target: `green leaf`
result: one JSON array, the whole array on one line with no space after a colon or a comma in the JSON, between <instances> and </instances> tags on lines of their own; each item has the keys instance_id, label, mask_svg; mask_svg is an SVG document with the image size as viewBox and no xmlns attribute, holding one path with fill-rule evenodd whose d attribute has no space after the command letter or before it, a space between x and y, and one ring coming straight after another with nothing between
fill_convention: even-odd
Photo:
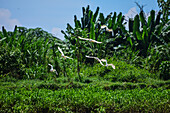
<instances>
[{"instance_id":1,"label":"green leaf","mask_svg":"<svg viewBox=\"0 0 170 113\"><path fill-rule=\"evenodd\" d=\"M114 12L114 14L112 18L112 29L114 25L115 25L116 21L116 12Z\"/></svg>"},{"instance_id":2,"label":"green leaf","mask_svg":"<svg viewBox=\"0 0 170 113\"><path fill-rule=\"evenodd\" d=\"M154 25L155 15L155 11L153 9L150 13L150 15L148 19L148 26L149 26L153 27ZM151 27L151 29L152 29L152 28Z\"/></svg>"},{"instance_id":3,"label":"green leaf","mask_svg":"<svg viewBox=\"0 0 170 113\"><path fill-rule=\"evenodd\" d=\"M127 39L127 42L128 40L132 48L133 46L132 40L129 36Z\"/></svg>"},{"instance_id":4,"label":"green leaf","mask_svg":"<svg viewBox=\"0 0 170 113\"><path fill-rule=\"evenodd\" d=\"M111 18L108 22L108 28L112 28L112 21Z\"/></svg>"},{"instance_id":5,"label":"green leaf","mask_svg":"<svg viewBox=\"0 0 170 113\"><path fill-rule=\"evenodd\" d=\"M107 16L105 20L105 22L109 21L111 19L112 13L112 12L108 15Z\"/></svg>"},{"instance_id":6,"label":"green leaf","mask_svg":"<svg viewBox=\"0 0 170 113\"><path fill-rule=\"evenodd\" d=\"M99 7L97 7L96 12L94 14L93 22L96 22L96 19L98 15L99 11Z\"/></svg>"},{"instance_id":7,"label":"green leaf","mask_svg":"<svg viewBox=\"0 0 170 113\"><path fill-rule=\"evenodd\" d=\"M61 29L61 33L63 33L65 38L68 39L69 39L69 38L66 33L62 30Z\"/></svg>"},{"instance_id":8,"label":"green leaf","mask_svg":"<svg viewBox=\"0 0 170 113\"><path fill-rule=\"evenodd\" d=\"M129 21L129 26L128 24L129 28L129 32L133 32L133 24L134 22L132 18L130 18Z\"/></svg>"},{"instance_id":9,"label":"green leaf","mask_svg":"<svg viewBox=\"0 0 170 113\"><path fill-rule=\"evenodd\" d=\"M151 20L151 15L150 17L149 15L148 20L147 26L150 26Z\"/></svg>"},{"instance_id":10,"label":"green leaf","mask_svg":"<svg viewBox=\"0 0 170 113\"><path fill-rule=\"evenodd\" d=\"M85 16L86 12L85 11L85 7L82 7L83 18Z\"/></svg>"},{"instance_id":11,"label":"green leaf","mask_svg":"<svg viewBox=\"0 0 170 113\"><path fill-rule=\"evenodd\" d=\"M120 23L121 23L122 18L122 14L121 11L118 15L117 22Z\"/></svg>"},{"instance_id":12,"label":"green leaf","mask_svg":"<svg viewBox=\"0 0 170 113\"><path fill-rule=\"evenodd\" d=\"M141 34L137 31L136 34L138 40L142 40Z\"/></svg>"},{"instance_id":13,"label":"green leaf","mask_svg":"<svg viewBox=\"0 0 170 113\"><path fill-rule=\"evenodd\" d=\"M1 42L7 38L5 37L1 39L0 38L0 42Z\"/></svg>"},{"instance_id":14,"label":"green leaf","mask_svg":"<svg viewBox=\"0 0 170 113\"><path fill-rule=\"evenodd\" d=\"M161 16L161 12L159 11L156 18L155 25L159 25Z\"/></svg>"},{"instance_id":15,"label":"green leaf","mask_svg":"<svg viewBox=\"0 0 170 113\"><path fill-rule=\"evenodd\" d=\"M90 29L90 39L95 39L95 28L94 23L93 21Z\"/></svg>"},{"instance_id":16,"label":"green leaf","mask_svg":"<svg viewBox=\"0 0 170 113\"><path fill-rule=\"evenodd\" d=\"M99 17L101 22L101 25L104 25L105 23L105 21L103 13L102 14L101 12Z\"/></svg>"},{"instance_id":17,"label":"green leaf","mask_svg":"<svg viewBox=\"0 0 170 113\"><path fill-rule=\"evenodd\" d=\"M139 15L142 26L142 29L145 24L146 26L146 21L144 16L144 12L142 10Z\"/></svg>"},{"instance_id":18,"label":"green leaf","mask_svg":"<svg viewBox=\"0 0 170 113\"><path fill-rule=\"evenodd\" d=\"M139 20L139 15L136 15L134 19L133 28L133 33L136 38L136 36L138 34L139 34L140 21ZM137 32L138 32L139 33L137 33Z\"/></svg>"},{"instance_id":19,"label":"green leaf","mask_svg":"<svg viewBox=\"0 0 170 113\"><path fill-rule=\"evenodd\" d=\"M75 28L78 28L79 25L78 24L76 15L74 15L74 18Z\"/></svg>"},{"instance_id":20,"label":"green leaf","mask_svg":"<svg viewBox=\"0 0 170 113\"><path fill-rule=\"evenodd\" d=\"M5 38L6 36L8 39L8 35L6 30L4 26L2 26L2 32Z\"/></svg>"}]
</instances>

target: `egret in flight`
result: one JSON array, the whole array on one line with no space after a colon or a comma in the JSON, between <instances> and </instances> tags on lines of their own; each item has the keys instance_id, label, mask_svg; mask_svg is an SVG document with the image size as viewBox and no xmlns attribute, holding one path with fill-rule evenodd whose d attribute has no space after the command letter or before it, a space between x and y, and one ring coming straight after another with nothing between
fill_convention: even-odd
<instances>
[{"instance_id":1,"label":"egret in flight","mask_svg":"<svg viewBox=\"0 0 170 113\"><path fill-rule=\"evenodd\" d=\"M101 65L104 66L109 67L107 66L112 66L113 69L115 69L115 66L112 64L108 64L106 59L102 59L100 60L99 58L91 56L85 56L88 58L93 58L100 62ZM106 65L105 65L101 62L106 62Z\"/></svg>"},{"instance_id":2,"label":"egret in flight","mask_svg":"<svg viewBox=\"0 0 170 113\"><path fill-rule=\"evenodd\" d=\"M101 28L101 29L105 29L105 27L107 32L112 32L112 35L114 35L113 30L108 28L106 25L102 25Z\"/></svg>"},{"instance_id":3,"label":"egret in flight","mask_svg":"<svg viewBox=\"0 0 170 113\"><path fill-rule=\"evenodd\" d=\"M101 44L102 42L97 41L92 39L87 38L83 38L79 36L78 37L79 39L84 40L95 43Z\"/></svg>"},{"instance_id":4,"label":"egret in flight","mask_svg":"<svg viewBox=\"0 0 170 113\"><path fill-rule=\"evenodd\" d=\"M106 62L106 66L105 64L106 67L111 66L112 66L113 69L115 69L115 66L112 64L108 64L106 59L101 59L101 61Z\"/></svg>"},{"instance_id":5,"label":"egret in flight","mask_svg":"<svg viewBox=\"0 0 170 113\"><path fill-rule=\"evenodd\" d=\"M53 70L53 66L51 64L47 64L51 67L50 72L52 72L56 73L57 76L58 74L57 72L54 68Z\"/></svg>"},{"instance_id":6,"label":"egret in flight","mask_svg":"<svg viewBox=\"0 0 170 113\"><path fill-rule=\"evenodd\" d=\"M65 58L64 59L68 58L69 59L73 59L67 56L66 57L59 46L58 49L60 51L61 55L61 57Z\"/></svg>"},{"instance_id":7,"label":"egret in flight","mask_svg":"<svg viewBox=\"0 0 170 113\"><path fill-rule=\"evenodd\" d=\"M93 58L97 60L98 62L99 60L99 62L103 67L104 65L98 57L86 56L88 58Z\"/></svg>"}]
</instances>

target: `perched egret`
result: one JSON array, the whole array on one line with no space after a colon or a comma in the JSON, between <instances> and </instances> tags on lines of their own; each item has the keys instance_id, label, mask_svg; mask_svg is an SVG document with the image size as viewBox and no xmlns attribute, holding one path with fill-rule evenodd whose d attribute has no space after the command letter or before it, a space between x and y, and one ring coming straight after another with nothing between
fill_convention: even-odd
<instances>
[{"instance_id":1,"label":"perched egret","mask_svg":"<svg viewBox=\"0 0 170 113\"><path fill-rule=\"evenodd\" d=\"M99 62L103 67L104 65L98 57L86 56L88 58L93 58L97 60L98 62L99 60Z\"/></svg>"},{"instance_id":2,"label":"perched egret","mask_svg":"<svg viewBox=\"0 0 170 113\"><path fill-rule=\"evenodd\" d=\"M106 59L101 59L101 61L106 62L106 66L105 64L106 67L111 66L112 66L113 69L115 69L115 66L112 64L108 64Z\"/></svg>"},{"instance_id":3,"label":"perched egret","mask_svg":"<svg viewBox=\"0 0 170 113\"><path fill-rule=\"evenodd\" d=\"M55 72L57 76L59 74L57 72L54 68L53 70L53 66L51 64L47 64L51 67L50 72Z\"/></svg>"},{"instance_id":4,"label":"perched egret","mask_svg":"<svg viewBox=\"0 0 170 113\"><path fill-rule=\"evenodd\" d=\"M84 38L78 36L79 39L84 40L95 43L101 44L102 42L97 41L92 39Z\"/></svg>"},{"instance_id":5,"label":"perched egret","mask_svg":"<svg viewBox=\"0 0 170 113\"><path fill-rule=\"evenodd\" d=\"M65 58L64 59L68 58L69 59L73 59L67 56L66 57L59 46L58 49L60 51L61 55L61 57Z\"/></svg>"}]
</instances>

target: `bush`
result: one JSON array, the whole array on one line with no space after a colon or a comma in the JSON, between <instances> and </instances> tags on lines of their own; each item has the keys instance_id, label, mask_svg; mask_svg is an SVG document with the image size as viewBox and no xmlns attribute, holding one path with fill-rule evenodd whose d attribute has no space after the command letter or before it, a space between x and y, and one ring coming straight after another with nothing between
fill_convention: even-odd
<instances>
[{"instance_id":1,"label":"bush","mask_svg":"<svg viewBox=\"0 0 170 113\"><path fill-rule=\"evenodd\" d=\"M24 66L22 60L21 61L22 51L21 53L20 49L12 47L14 48L11 49L8 44L5 46L1 46L0 53L0 63L1 61L0 66L0 74L3 74L5 76L12 76L18 78L23 78L20 75L24 74L23 69Z\"/></svg>"},{"instance_id":2,"label":"bush","mask_svg":"<svg viewBox=\"0 0 170 113\"><path fill-rule=\"evenodd\" d=\"M107 60L108 62L109 63L114 64L116 68L115 70L111 67L110 66L108 67L103 66L99 63L98 62L93 66L87 66L81 69L81 72L84 76L91 77L95 76L101 78L99 79L103 79L114 82L118 81L123 82L135 82L135 83L139 82L143 82L146 80L144 79L151 78L159 78L154 74L152 74L147 71L148 70L138 68L131 64L128 64L124 61L115 61L113 60L115 59L111 58Z\"/></svg>"},{"instance_id":3,"label":"bush","mask_svg":"<svg viewBox=\"0 0 170 113\"><path fill-rule=\"evenodd\" d=\"M13 32L7 32L3 26L2 29L2 33L0 30L0 49L1 47L0 54L0 63L1 61L0 68L0 74L11 76L21 79L22 78L38 78L42 79L45 75L44 73L46 73L49 60L47 56L50 56L53 50L50 48L52 46L51 42L54 41L55 43L53 49L57 44L58 41L59 43L59 39L44 31L40 28L32 29L27 29L23 27L18 27L16 26Z\"/></svg>"},{"instance_id":4,"label":"bush","mask_svg":"<svg viewBox=\"0 0 170 113\"><path fill-rule=\"evenodd\" d=\"M169 80L170 78L170 61L163 61L161 64L159 70L160 68L160 78L164 80Z\"/></svg>"}]
</instances>

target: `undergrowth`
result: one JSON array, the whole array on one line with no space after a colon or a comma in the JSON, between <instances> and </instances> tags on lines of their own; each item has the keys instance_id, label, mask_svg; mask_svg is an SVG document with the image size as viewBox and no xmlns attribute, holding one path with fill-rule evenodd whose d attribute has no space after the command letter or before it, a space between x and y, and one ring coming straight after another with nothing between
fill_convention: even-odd
<instances>
[{"instance_id":1,"label":"undergrowth","mask_svg":"<svg viewBox=\"0 0 170 113\"><path fill-rule=\"evenodd\" d=\"M166 112L170 109L169 105L170 91L162 88L148 88L140 89L140 88L129 90L130 89L124 90L110 90L108 91L103 89L99 87L95 88L89 85L87 87L83 88L60 89L56 90L52 90L44 88L41 89L37 88L34 89L30 88L27 89L23 87L12 90L6 89L0 89L0 105L1 107L0 112Z\"/></svg>"}]
</instances>

